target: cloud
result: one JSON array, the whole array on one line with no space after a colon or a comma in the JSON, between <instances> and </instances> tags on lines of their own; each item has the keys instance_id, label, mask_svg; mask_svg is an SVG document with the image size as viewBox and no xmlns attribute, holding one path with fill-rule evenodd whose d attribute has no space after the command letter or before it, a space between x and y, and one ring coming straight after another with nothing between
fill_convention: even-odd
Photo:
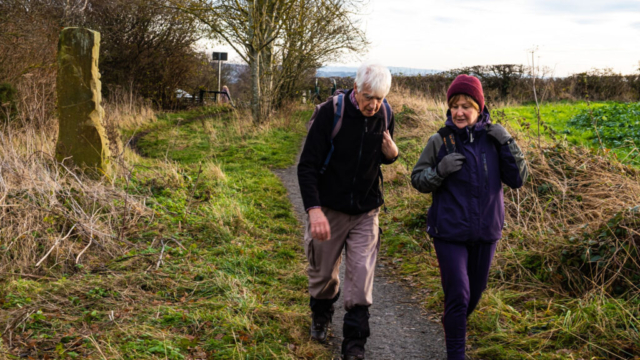
<instances>
[{"instance_id":1,"label":"cloud","mask_svg":"<svg viewBox=\"0 0 640 360\"><path fill-rule=\"evenodd\" d=\"M582 25L592 25L601 24L605 22L605 20L601 18L579 18L573 21L576 23Z\"/></svg>"},{"instance_id":2,"label":"cloud","mask_svg":"<svg viewBox=\"0 0 640 360\"><path fill-rule=\"evenodd\" d=\"M636 44L640 29L640 0L446 0L404 0L400 1L378 0L370 0L372 12L362 16L367 24L366 31L373 43L369 50L369 55L390 66L426 69L444 69L481 64L527 63L531 59L527 50L539 44L540 64L557 68L555 75L562 76L595 68L614 68L616 72L629 73L635 71L640 54L640 48L628 44Z\"/></svg>"},{"instance_id":3,"label":"cloud","mask_svg":"<svg viewBox=\"0 0 640 360\"><path fill-rule=\"evenodd\" d=\"M623 12L640 12L640 1L618 0L609 1L593 0L543 0L534 2L534 8L543 12L552 14L561 13L584 14L599 14Z\"/></svg>"},{"instance_id":4,"label":"cloud","mask_svg":"<svg viewBox=\"0 0 640 360\"><path fill-rule=\"evenodd\" d=\"M456 19L448 17L446 17L438 16L434 18L435 21L439 23L443 23L448 24L452 23L456 21Z\"/></svg>"},{"instance_id":5,"label":"cloud","mask_svg":"<svg viewBox=\"0 0 640 360\"><path fill-rule=\"evenodd\" d=\"M409 8L391 7L389 8L384 10L389 13L402 16L414 15L416 11Z\"/></svg>"}]
</instances>

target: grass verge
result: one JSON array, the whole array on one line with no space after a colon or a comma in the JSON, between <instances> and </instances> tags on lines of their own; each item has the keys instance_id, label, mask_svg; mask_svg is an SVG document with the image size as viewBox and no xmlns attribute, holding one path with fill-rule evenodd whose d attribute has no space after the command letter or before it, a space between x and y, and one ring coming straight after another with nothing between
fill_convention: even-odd
<instances>
[{"instance_id":1,"label":"grass verge","mask_svg":"<svg viewBox=\"0 0 640 360\"><path fill-rule=\"evenodd\" d=\"M39 267L32 267L28 276L21 276L16 268L4 279L0 291L1 321L3 332L0 353L9 358L223 359L323 358L329 356L325 348L308 341L307 283L300 243L301 234L283 186L270 169L292 166L304 133L303 121L310 117L310 112L291 112L268 125L257 127L244 117L225 108L212 107L188 113L165 114L137 131L145 134L136 141L137 153L126 148L123 156L128 169L123 176L112 179L114 187L128 196L108 198L119 213L111 219L115 231L107 236L117 245L110 256L85 256L80 262L72 263L88 240L72 228L66 241L78 242L83 246L67 248L73 256L53 252ZM67 220L52 219L51 227L68 228ZM95 216L99 216L104 207L94 206Z\"/></svg>"}]
</instances>

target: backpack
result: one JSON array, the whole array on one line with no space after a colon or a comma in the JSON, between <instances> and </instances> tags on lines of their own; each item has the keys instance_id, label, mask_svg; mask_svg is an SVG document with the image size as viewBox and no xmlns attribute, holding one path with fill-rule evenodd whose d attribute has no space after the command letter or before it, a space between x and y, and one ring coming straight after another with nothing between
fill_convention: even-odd
<instances>
[{"instance_id":1,"label":"backpack","mask_svg":"<svg viewBox=\"0 0 640 360\"><path fill-rule=\"evenodd\" d=\"M445 126L441 128L436 132L441 136L443 140L447 150L447 154L455 153L456 151L455 142L455 138L453 134L453 130L446 126Z\"/></svg>"},{"instance_id":2,"label":"backpack","mask_svg":"<svg viewBox=\"0 0 640 360\"><path fill-rule=\"evenodd\" d=\"M341 128L344 114L344 98L347 92L343 89L337 89L332 96L328 97L326 101L316 106L312 115L307 124L307 130L311 130L310 129L317 117L321 107L331 101L333 104L334 114L334 118L330 140L331 144L331 148L320 171L320 175L325 172L334 150L333 140ZM392 110L385 97L382 105L385 121L385 127L388 131L392 114Z\"/></svg>"}]
</instances>

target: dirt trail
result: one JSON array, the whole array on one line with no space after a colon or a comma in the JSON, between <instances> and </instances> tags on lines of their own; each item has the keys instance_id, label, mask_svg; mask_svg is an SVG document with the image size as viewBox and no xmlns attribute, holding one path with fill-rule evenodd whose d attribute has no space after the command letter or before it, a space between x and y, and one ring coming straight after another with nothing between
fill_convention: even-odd
<instances>
[{"instance_id":1,"label":"dirt trail","mask_svg":"<svg viewBox=\"0 0 640 360\"><path fill-rule=\"evenodd\" d=\"M446 355L444 343L444 334L441 326L428 320L416 300L411 299L411 294L408 290L397 284L389 282L384 273L384 265L378 264L375 276L373 294L373 304L370 308L370 316L371 337L367 340L366 355L367 360L416 359L424 359L435 360L446 359ZM286 169L274 171L281 179L288 191L289 198L293 205L299 222L303 227L305 214L298 184L296 166ZM339 359L340 349L342 338L342 320L345 314L341 297L337 304L333 322L330 340L336 359ZM340 273L341 281L344 277L344 261Z\"/></svg>"}]
</instances>

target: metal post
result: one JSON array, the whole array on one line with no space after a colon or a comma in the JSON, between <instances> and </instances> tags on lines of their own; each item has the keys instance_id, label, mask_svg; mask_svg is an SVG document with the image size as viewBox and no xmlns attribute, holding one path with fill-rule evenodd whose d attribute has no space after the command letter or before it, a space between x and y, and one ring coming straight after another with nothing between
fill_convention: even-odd
<instances>
[{"instance_id":1,"label":"metal post","mask_svg":"<svg viewBox=\"0 0 640 360\"><path fill-rule=\"evenodd\" d=\"M221 60L219 60L218 63L218 71L219 69L218 76L218 91L221 91Z\"/></svg>"},{"instance_id":2,"label":"metal post","mask_svg":"<svg viewBox=\"0 0 640 360\"><path fill-rule=\"evenodd\" d=\"M218 62L218 90L216 91L220 92L221 90L221 62L227 60L227 56L228 54L224 52L213 52L212 55L212 60ZM215 98L217 103L217 92Z\"/></svg>"}]
</instances>

